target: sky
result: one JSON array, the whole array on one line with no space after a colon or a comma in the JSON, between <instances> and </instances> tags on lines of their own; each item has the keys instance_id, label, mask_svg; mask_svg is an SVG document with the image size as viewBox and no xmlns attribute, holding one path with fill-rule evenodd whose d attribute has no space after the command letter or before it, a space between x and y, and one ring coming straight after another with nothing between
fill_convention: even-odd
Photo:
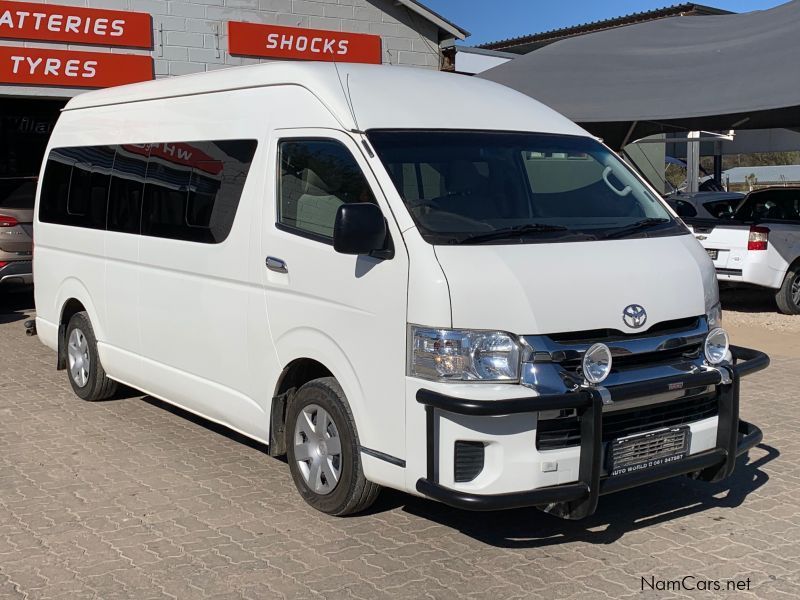
<instances>
[{"instance_id":1,"label":"sky","mask_svg":"<svg viewBox=\"0 0 800 600\"><path fill-rule=\"evenodd\" d=\"M420 0L427 6L472 34L462 44L473 45L605 19L681 3L681 0L562 0L554 2L547 0ZM696 3L737 12L744 12L769 8L782 4L786 0L700 0Z\"/></svg>"}]
</instances>

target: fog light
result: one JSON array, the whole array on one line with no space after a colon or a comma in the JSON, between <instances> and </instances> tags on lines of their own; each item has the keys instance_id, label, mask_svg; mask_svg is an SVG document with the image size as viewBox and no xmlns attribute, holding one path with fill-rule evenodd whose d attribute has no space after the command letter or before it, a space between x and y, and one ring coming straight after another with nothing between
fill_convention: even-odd
<instances>
[{"instance_id":1,"label":"fog light","mask_svg":"<svg viewBox=\"0 0 800 600\"><path fill-rule=\"evenodd\" d=\"M727 332L721 328L715 328L710 331L705 340L704 347L704 353L706 360L709 364L716 365L722 362L725 358L729 349L729 340Z\"/></svg>"},{"instance_id":2,"label":"fog light","mask_svg":"<svg viewBox=\"0 0 800 600\"><path fill-rule=\"evenodd\" d=\"M605 380L611 371L612 362L612 358L610 350L605 344L600 343L596 343L589 348L584 355L582 362L582 369L584 378L590 383L594 384L598 384Z\"/></svg>"}]
</instances>

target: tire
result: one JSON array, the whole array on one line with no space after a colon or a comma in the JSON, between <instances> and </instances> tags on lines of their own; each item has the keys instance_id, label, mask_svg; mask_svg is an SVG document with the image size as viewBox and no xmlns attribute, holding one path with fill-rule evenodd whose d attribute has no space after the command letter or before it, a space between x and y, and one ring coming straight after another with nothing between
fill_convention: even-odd
<instances>
[{"instance_id":1,"label":"tire","mask_svg":"<svg viewBox=\"0 0 800 600\"><path fill-rule=\"evenodd\" d=\"M67 327L64 341L67 359L67 375L71 386L76 395L87 401L97 401L109 398L116 392L117 383L107 377L99 358L96 339L87 313L82 311L72 316Z\"/></svg>"},{"instance_id":2,"label":"tire","mask_svg":"<svg viewBox=\"0 0 800 600\"><path fill-rule=\"evenodd\" d=\"M336 516L343 516L363 511L374 502L380 491L380 486L366 480L360 458L359 442L352 414L341 387L333 377L326 377L310 381L301 387L291 401L287 413L286 440L287 456L293 480L300 494L307 503L319 511ZM316 429L322 425L321 420L329 422L322 433ZM330 441L338 438L338 444Z\"/></svg>"},{"instance_id":3,"label":"tire","mask_svg":"<svg viewBox=\"0 0 800 600\"><path fill-rule=\"evenodd\" d=\"M783 283L781 287L776 294L776 301L779 311L784 314L796 315L800 314L800 264L796 263L789 268Z\"/></svg>"}]
</instances>

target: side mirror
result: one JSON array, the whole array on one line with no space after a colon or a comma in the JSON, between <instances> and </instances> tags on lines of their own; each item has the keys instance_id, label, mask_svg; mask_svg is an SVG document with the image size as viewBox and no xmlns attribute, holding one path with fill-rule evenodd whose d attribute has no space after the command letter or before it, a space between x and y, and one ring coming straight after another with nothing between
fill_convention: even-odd
<instances>
[{"instance_id":1,"label":"side mirror","mask_svg":"<svg viewBox=\"0 0 800 600\"><path fill-rule=\"evenodd\" d=\"M377 205L369 203L351 203L339 205L334 223L333 242L335 251L345 254L362 255L368 255L378 258L389 258L393 257L393 251L387 247L387 229L385 220L381 211Z\"/></svg>"}]
</instances>

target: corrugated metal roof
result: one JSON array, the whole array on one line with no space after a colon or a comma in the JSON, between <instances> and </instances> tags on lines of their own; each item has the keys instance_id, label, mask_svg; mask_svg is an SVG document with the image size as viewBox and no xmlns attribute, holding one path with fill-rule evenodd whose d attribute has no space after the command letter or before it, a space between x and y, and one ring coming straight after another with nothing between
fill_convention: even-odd
<instances>
[{"instance_id":1,"label":"corrugated metal roof","mask_svg":"<svg viewBox=\"0 0 800 600\"><path fill-rule=\"evenodd\" d=\"M564 38L605 29L617 27L668 17L685 15L689 13L700 15L710 15L733 14L729 11L695 3L683 3L646 11L642 11L612 18L521 36L478 45L479 48L515 52L515 47L530 45L544 45Z\"/></svg>"},{"instance_id":2,"label":"corrugated metal roof","mask_svg":"<svg viewBox=\"0 0 800 600\"><path fill-rule=\"evenodd\" d=\"M471 33L460 27L433 10L416 0L395 0L395 4L400 4L422 16L436 25L436 26L459 39L463 39Z\"/></svg>"}]
</instances>

